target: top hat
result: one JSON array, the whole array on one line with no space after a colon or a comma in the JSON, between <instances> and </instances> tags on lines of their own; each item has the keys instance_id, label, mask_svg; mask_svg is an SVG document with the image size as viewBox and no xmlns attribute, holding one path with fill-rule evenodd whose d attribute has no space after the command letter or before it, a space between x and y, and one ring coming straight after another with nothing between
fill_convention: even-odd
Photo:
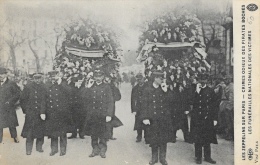
<instances>
[{"instance_id":1,"label":"top hat","mask_svg":"<svg viewBox=\"0 0 260 165\"><path fill-rule=\"evenodd\" d=\"M31 76L33 76L33 78L37 79L42 78L43 74L44 73L35 73Z\"/></svg>"}]
</instances>

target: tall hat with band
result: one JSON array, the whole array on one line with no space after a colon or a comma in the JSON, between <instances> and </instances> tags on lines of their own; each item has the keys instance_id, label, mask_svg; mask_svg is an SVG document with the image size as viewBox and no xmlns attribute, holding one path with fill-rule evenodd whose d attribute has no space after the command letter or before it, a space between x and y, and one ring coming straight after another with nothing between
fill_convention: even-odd
<instances>
[{"instance_id":1,"label":"tall hat with band","mask_svg":"<svg viewBox=\"0 0 260 165\"><path fill-rule=\"evenodd\" d=\"M3 67L0 67L0 74L6 74L7 73L7 69Z\"/></svg>"}]
</instances>

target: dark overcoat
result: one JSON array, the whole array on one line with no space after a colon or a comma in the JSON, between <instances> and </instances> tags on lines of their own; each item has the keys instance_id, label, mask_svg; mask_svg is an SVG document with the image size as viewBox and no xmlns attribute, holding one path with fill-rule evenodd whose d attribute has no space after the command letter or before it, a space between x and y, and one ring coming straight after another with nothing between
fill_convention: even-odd
<instances>
[{"instance_id":1,"label":"dark overcoat","mask_svg":"<svg viewBox=\"0 0 260 165\"><path fill-rule=\"evenodd\" d=\"M76 125L76 128L79 128L85 120L86 116L86 112L83 108L82 96L81 92L82 93L84 86L79 87L81 88L75 87L75 83L71 83L70 86L70 111L71 111L74 124L75 127Z\"/></svg>"},{"instance_id":2,"label":"dark overcoat","mask_svg":"<svg viewBox=\"0 0 260 165\"><path fill-rule=\"evenodd\" d=\"M49 82L46 85L47 93L46 100L47 104L46 113L46 135L50 137L58 137L65 133L71 132L73 127L72 114L71 116L69 97L70 99L70 91L66 85L65 86L66 83L57 84L57 83L53 84Z\"/></svg>"},{"instance_id":3,"label":"dark overcoat","mask_svg":"<svg viewBox=\"0 0 260 165\"><path fill-rule=\"evenodd\" d=\"M20 89L15 82L12 81L7 78L3 85L0 84L0 129L10 127L15 127L19 125L18 122L16 111L16 105L14 105L18 102L20 95Z\"/></svg>"},{"instance_id":4,"label":"dark overcoat","mask_svg":"<svg viewBox=\"0 0 260 165\"><path fill-rule=\"evenodd\" d=\"M185 113L185 111L189 111L190 109L190 103L191 105L190 98L191 98L189 94L189 89L185 88L181 93L178 88L172 91L173 95L172 93L173 96L171 100L171 109L172 107L171 114L173 126L173 129L176 130L180 129L183 124L184 118L187 118L187 116Z\"/></svg>"},{"instance_id":5,"label":"dark overcoat","mask_svg":"<svg viewBox=\"0 0 260 165\"><path fill-rule=\"evenodd\" d=\"M147 143L151 146L163 144L167 143L172 141L175 136L173 132L173 129L171 119L170 104L170 100L172 96L170 92L164 92L161 88L161 87L156 88L152 85L150 85L144 89L141 107L142 105L142 110L140 116L141 120L148 119L150 120L150 125L146 126L146 136L145 138Z\"/></svg>"},{"instance_id":6,"label":"dark overcoat","mask_svg":"<svg viewBox=\"0 0 260 165\"><path fill-rule=\"evenodd\" d=\"M213 106L214 101L214 91L210 88L206 86L205 88L201 88L200 92L198 93L194 90L192 102L193 108L191 112L191 130L190 134L191 136L191 140L195 143L203 143L201 144L212 143L217 144L216 132L214 128L214 122L215 114Z\"/></svg>"},{"instance_id":7,"label":"dark overcoat","mask_svg":"<svg viewBox=\"0 0 260 165\"><path fill-rule=\"evenodd\" d=\"M25 121L21 135L22 137L27 138L29 134L29 132L32 132L32 138L42 138L44 135L45 128L45 124L44 120L42 120L40 116L41 114L45 114L46 108L46 89L43 84L37 84L34 82L30 82L32 83L27 84L22 92L20 99L20 103L22 110L25 115Z\"/></svg>"},{"instance_id":8,"label":"dark overcoat","mask_svg":"<svg viewBox=\"0 0 260 165\"><path fill-rule=\"evenodd\" d=\"M134 130L143 129L144 127L143 123L142 125L142 119L141 121L140 115L142 108L141 106L143 94L144 89L146 86L146 84L144 84L141 86L138 84L132 88L131 99L131 113L136 112L134 128Z\"/></svg>"},{"instance_id":9,"label":"dark overcoat","mask_svg":"<svg viewBox=\"0 0 260 165\"><path fill-rule=\"evenodd\" d=\"M107 84L102 83L98 85L95 83L89 88L85 88L84 92L82 94L83 101L86 112L85 131L86 135L93 136L101 138L109 138L109 132L107 126L106 120L106 116L114 117L113 110L113 103L114 105L113 95L110 86Z\"/></svg>"}]
</instances>

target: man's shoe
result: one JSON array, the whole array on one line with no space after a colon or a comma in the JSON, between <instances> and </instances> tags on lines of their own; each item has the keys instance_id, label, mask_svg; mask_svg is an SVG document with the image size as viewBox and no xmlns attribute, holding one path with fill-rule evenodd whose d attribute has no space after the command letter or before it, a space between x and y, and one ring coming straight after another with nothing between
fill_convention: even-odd
<instances>
[{"instance_id":1,"label":"man's shoe","mask_svg":"<svg viewBox=\"0 0 260 165\"><path fill-rule=\"evenodd\" d=\"M31 152L26 152L26 155L31 155Z\"/></svg>"},{"instance_id":2,"label":"man's shoe","mask_svg":"<svg viewBox=\"0 0 260 165\"><path fill-rule=\"evenodd\" d=\"M205 158L205 161L211 164L216 164L216 161L211 158L207 158L206 160Z\"/></svg>"},{"instance_id":3,"label":"man's shoe","mask_svg":"<svg viewBox=\"0 0 260 165\"><path fill-rule=\"evenodd\" d=\"M14 138L14 142L16 143L20 143L19 142L18 138Z\"/></svg>"},{"instance_id":4,"label":"man's shoe","mask_svg":"<svg viewBox=\"0 0 260 165\"><path fill-rule=\"evenodd\" d=\"M60 156L62 156L66 155L66 152L60 152Z\"/></svg>"},{"instance_id":5,"label":"man's shoe","mask_svg":"<svg viewBox=\"0 0 260 165\"><path fill-rule=\"evenodd\" d=\"M116 140L118 138L111 137L110 140Z\"/></svg>"},{"instance_id":6,"label":"man's shoe","mask_svg":"<svg viewBox=\"0 0 260 165\"><path fill-rule=\"evenodd\" d=\"M149 162L149 165L153 165L157 163L158 163L158 161L152 160Z\"/></svg>"},{"instance_id":7,"label":"man's shoe","mask_svg":"<svg viewBox=\"0 0 260 165\"><path fill-rule=\"evenodd\" d=\"M202 160L200 159L196 159L196 164L202 164Z\"/></svg>"},{"instance_id":8,"label":"man's shoe","mask_svg":"<svg viewBox=\"0 0 260 165\"><path fill-rule=\"evenodd\" d=\"M69 139L78 138L76 137L78 136L73 134L69 137L67 138Z\"/></svg>"},{"instance_id":9,"label":"man's shoe","mask_svg":"<svg viewBox=\"0 0 260 165\"><path fill-rule=\"evenodd\" d=\"M35 150L41 153L45 151L42 149L37 149Z\"/></svg>"},{"instance_id":10,"label":"man's shoe","mask_svg":"<svg viewBox=\"0 0 260 165\"><path fill-rule=\"evenodd\" d=\"M106 154L104 153L100 153L101 158L106 158Z\"/></svg>"},{"instance_id":11,"label":"man's shoe","mask_svg":"<svg viewBox=\"0 0 260 165\"><path fill-rule=\"evenodd\" d=\"M167 161L165 159L164 161L160 161L161 164L164 165L168 165Z\"/></svg>"},{"instance_id":12,"label":"man's shoe","mask_svg":"<svg viewBox=\"0 0 260 165\"><path fill-rule=\"evenodd\" d=\"M52 152L48 155L53 156L57 153L59 152Z\"/></svg>"},{"instance_id":13,"label":"man's shoe","mask_svg":"<svg viewBox=\"0 0 260 165\"><path fill-rule=\"evenodd\" d=\"M94 157L100 154L93 152L88 156L90 157Z\"/></svg>"},{"instance_id":14,"label":"man's shoe","mask_svg":"<svg viewBox=\"0 0 260 165\"><path fill-rule=\"evenodd\" d=\"M80 136L79 135L80 139L85 139L85 137L84 136Z\"/></svg>"},{"instance_id":15,"label":"man's shoe","mask_svg":"<svg viewBox=\"0 0 260 165\"><path fill-rule=\"evenodd\" d=\"M136 142L141 142L141 139L136 139Z\"/></svg>"}]
</instances>

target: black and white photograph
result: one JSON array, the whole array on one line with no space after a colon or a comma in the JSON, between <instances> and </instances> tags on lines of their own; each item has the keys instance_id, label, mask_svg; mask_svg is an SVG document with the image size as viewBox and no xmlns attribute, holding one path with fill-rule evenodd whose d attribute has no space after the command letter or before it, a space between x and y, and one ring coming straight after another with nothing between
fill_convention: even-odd
<instances>
[{"instance_id":1,"label":"black and white photograph","mask_svg":"<svg viewBox=\"0 0 260 165\"><path fill-rule=\"evenodd\" d=\"M241 139L236 139L237 122L236 113L241 111L241 103L234 107L234 81L236 66L234 59L236 53L234 35L242 35L234 32L234 27L238 28L234 22L234 5L232 0L170 0L147 0L143 1L131 0L77 0L73 1L51 0L23 0L19 1L3 0L0 5L0 165L158 165L183 165L208 164L230 165L237 164L235 150L237 143L241 144ZM254 149L246 149L245 154L257 162L258 142ZM257 5L250 4L244 10L257 10ZM258 18L249 17L252 22Z\"/></svg>"}]
</instances>

